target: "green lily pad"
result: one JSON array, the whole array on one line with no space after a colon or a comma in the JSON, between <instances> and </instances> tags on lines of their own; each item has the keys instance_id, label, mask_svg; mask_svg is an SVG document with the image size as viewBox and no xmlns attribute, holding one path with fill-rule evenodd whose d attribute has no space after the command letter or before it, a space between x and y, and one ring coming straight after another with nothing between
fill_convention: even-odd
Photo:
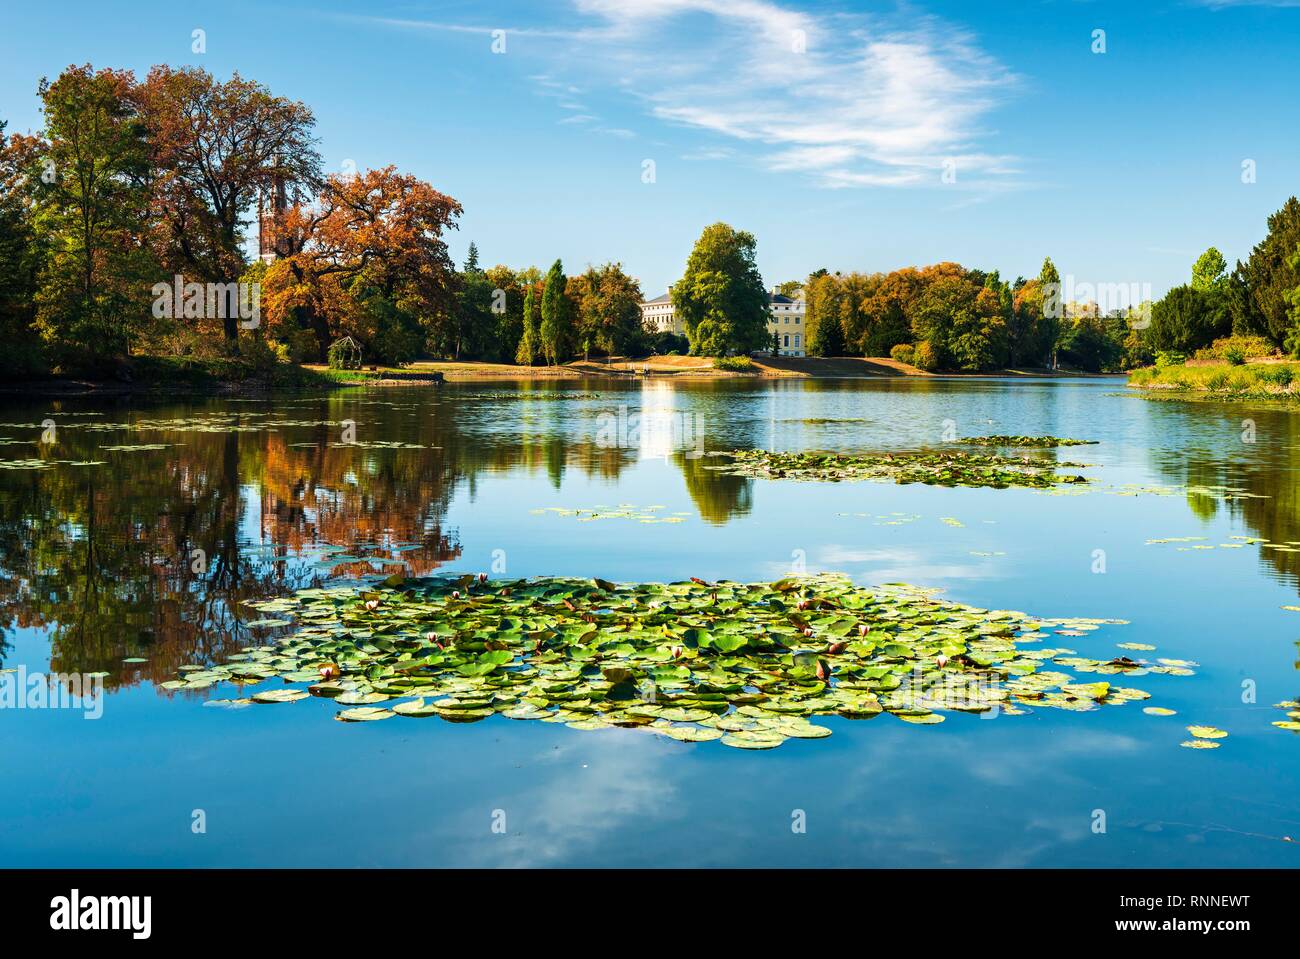
<instances>
[{"instance_id":1,"label":"green lily pad","mask_svg":"<svg viewBox=\"0 0 1300 959\"><path fill-rule=\"evenodd\" d=\"M709 582L698 578L670 583L618 583L602 578L483 579L470 574L310 588L288 596L248 604L269 620L291 624L285 635L211 666L184 667L168 689L282 678L310 684L255 693L252 702L276 703L333 697L344 721L436 716L454 724L503 717L562 724L579 731L639 726L679 742L721 742L734 748L771 749L789 738L826 738L833 728L813 721L822 716L867 719L888 711L909 724L940 724L950 712L1027 714L1031 708L1086 712L1150 698L1146 690L1078 679L1077 673L1134 676L1183 668L1176 659L1157 666L1103 653L1099 659L1043 643L1052 630L1078 635L1080 646L1119 620L1031 616L1011 610L985 610L937 598L934 591L897 584L862 589L844 575L791 576L774 583Z\"/></svg>"},{"instance_id":2,"label":"green lily pad","mask_svg":"<svg viewBox=\"0 0 1300 959\"><path fill-rule=\"evenodd\" d=\"M258 692L253 694L251 698L254 702L265 704L287 703L308 698L309 694L303 690L295 688L285 688Z\"/></svg>"}]
</instances>

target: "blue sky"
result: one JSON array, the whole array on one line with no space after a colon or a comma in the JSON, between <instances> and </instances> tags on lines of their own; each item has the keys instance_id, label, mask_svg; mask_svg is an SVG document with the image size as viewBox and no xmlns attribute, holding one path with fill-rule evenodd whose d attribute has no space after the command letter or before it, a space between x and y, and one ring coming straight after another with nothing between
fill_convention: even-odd
<instances>
[{"instance_id":1,"label":"blue sky","mask_svg":"<svg viewBox=\"0 0 1300 959\"><path fill-rule=\"evenodd\" d=\"M1264 235L1266 216L1300 189L1300 0L1099 2L1076 0L882 3L838 0L556 0L552 2L186 3L67 1L0 8L0 114L13 131L38 129L36 83L74 61L146 71L152 63L198 64L223 77L236 70L314 108L326 167L398 165L461 201L466 212L449 242L458 261L472 239L486 262L542 266L561 256L569 273L606 260L620 260L653 297L678 277L699 230L720 219L756 234L760 269L770 285L817 269L875 271L948 260L1014 275L1035 275L1045 254L1078 282L1149 283L1156 295L1187 278L1196 255L1215 244L1232 263ZM195 28L206 31L206 53L190 51ZM505 30L505 52L493 53L493 30ZM1256 182L1241 182L1245 160L1255 161ZM1105 30L1105 53L1093 53L1095 30ZM642 182L647 159L654 162L654 183Z\"/></svg>"}]
</instances>

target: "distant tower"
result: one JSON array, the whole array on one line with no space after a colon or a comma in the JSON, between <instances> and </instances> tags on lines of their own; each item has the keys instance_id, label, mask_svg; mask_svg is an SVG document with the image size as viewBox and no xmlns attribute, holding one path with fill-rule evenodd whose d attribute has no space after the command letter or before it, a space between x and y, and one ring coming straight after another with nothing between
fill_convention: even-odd
<instances>
[{"instance_id":1,"label":"distant tower","mask_svg":"<svg viewBox=\"0 0 1300 959\"><path fill-rule=\"evenodd\" d=\"M287 196L284 180L277 176L272 182L269 199L265 192L260 192L258 205L259 247L259 258L265 263L269 264L282 255L287 255L287 240L281 237L278 242L274 238L277 221L287 208Z\"/></svg>"}]
</instances>

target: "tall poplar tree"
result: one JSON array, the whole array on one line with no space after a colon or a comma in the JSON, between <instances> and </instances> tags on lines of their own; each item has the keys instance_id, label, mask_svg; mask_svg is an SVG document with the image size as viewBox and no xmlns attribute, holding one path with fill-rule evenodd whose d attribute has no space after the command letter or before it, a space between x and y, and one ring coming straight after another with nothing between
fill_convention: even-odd
<instances>
[{"instance_id":1,"label":"tall poplar tree","mask_svg":"<svg viewBox=\"0 0 1300 959\"><path fill-rule=\"evenodd\" d=\"M522 333L515 356L516 362L521 365L534 365L538 355L538 335L537 306L535 292L535 284L529 283L524 298L523 310Z\"/></svg>"},{"instance_id":2,"label":"tall poplar tree","mask_svg":"<svg viewBox=\"0 0 1300 959\"><path fill-rule=\"evenodd\" d=\"M549 364L554 365L566 362L569 357L572 328L571 304L566 294L567 280L563 271L561 260L557 259L548 272L541 300L540 344L542 353Z\"/></svg>"}]
</instances>

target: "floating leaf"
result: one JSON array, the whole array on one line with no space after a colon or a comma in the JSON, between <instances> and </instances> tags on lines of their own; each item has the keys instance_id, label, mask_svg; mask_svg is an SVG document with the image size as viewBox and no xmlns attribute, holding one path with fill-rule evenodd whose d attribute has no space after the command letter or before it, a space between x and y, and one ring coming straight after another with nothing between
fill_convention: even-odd
<instances>
[{"instance_id":1,"label":"floating leaf","mask_svg":"<svg viewBox=\"0 0 1300 959\"><path fill-rule=\"evenodd\" d=\"M267 704L286 703L308 698L309 694L303 690L295 688L285 688L256 692L251 697L254 702Z\"/></svg>"},{"instance_id":2,"label":"floating leaf","mask_svg":"<svg viewBox=\"0 0 1300 959\"><path fill-rule=\"evenodd\" d=\"M335 718L340 721L349 722L362 722L382 720L391 718L397 714L390 709L363 706L344 710L336 714Z\"/></svg>"},{"instance_id":3,"label":"floating leaf","mask_svg":"<svg viewBox=\"0 0 1300 959\"><path fill-rule=\"evenodd\" d=\"M1026 706L1083 712L1150 698L1144 690L1079 680L1071 672L1133 676L1181 667L1150 667L1124 657L1092 659L1068 649L1045 649L1044 638L1053 628L1087 637L1118 620L1031 617L1014 611L989 611L944 600L903 583L864 590L843 575L791 576L773 583L704 582L622 584L600 579L557 578L488 580L464 574L302 590L294 595L248 604L269 619L295 624L289 635L233 655L222 665L184 668L168 688L189 689L226 681L255 682L279 677L311 685L256 693L254 702L289 702L313 696L337 701L342 721L433 716L461 724L495 717L556 723L580 730L629 727L688 742L720 741L737 748L770 749L789 738L825 738L832 728L809 721L823 715L864 721L887 711L910 724L940 724L948 712L1027 714Z\"/></svg>"}]
</instances>

